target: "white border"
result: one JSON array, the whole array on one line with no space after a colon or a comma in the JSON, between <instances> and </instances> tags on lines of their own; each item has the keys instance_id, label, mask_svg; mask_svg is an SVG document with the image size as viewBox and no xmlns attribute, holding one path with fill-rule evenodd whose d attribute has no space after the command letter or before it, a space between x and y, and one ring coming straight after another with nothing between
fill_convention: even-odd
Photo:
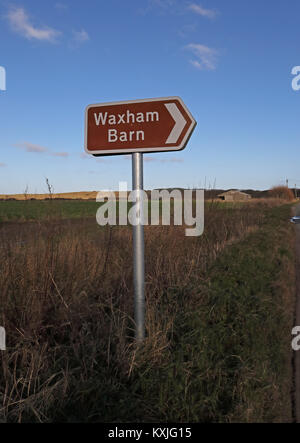
<instances>
[{"instance_id":1,"label":"white border","mask_svg":"<svg viewBox=\"0 0 300 443\"><path fill-rule=\"evenodd\" d=\"M156 152L177 151L183 150L186 146L188 141L194 130L197 124L197 123L188 109L181 98L176 96L170 96L172 97L167 97L147 99L143 99L127 101L113 102L109 102L97 104L93 104L89 105L85 108L85 123L84 148L86 153L89 154L98 156L105 155L116 155L133 153L137 152L150 153ZM168 101L171 100L178 100L190 118L192 122L183 139L179 147L168 147L146 148L141 148L110 150L97 150L89 151L87 148L88 115L88 110L93 107L101 107L114 105L151 102L162 101Z\"/></svg>"}]
</instances>

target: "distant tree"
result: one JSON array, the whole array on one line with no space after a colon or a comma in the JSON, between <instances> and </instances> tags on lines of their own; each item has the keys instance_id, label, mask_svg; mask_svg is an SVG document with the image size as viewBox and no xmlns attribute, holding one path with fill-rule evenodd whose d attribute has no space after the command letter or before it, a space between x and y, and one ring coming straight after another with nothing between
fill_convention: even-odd
<instances>
[{"instance_id":1,"label":"distant tree","mask_svg":"<svg viewBox=\"0 0 300 443\"><path fill-rule=\"evenodd\" d=\"M286 186L274 186L273 188L268 191L268 196L272 198L277 198L290 201L294 200L294 195L291 189L290 189Z\"/></svg>"},{"instance_id":2,"label":"distant tree","mask_svg":"<svg viewBox=\"0 0 300 443\"><path fill-rule=\"evenodd\" d=\"M53 196L53 187L49 182L48 178L45 178L48 189L49 195L49 199L52 200Z\"/></svg>"},{"instance_id":3,"label":"distant tree","mask_svg":"<svg viewBox=\"0 0 300 443\"><path fill-rule=\"evenodd\" d=\"M23 194L24 196L25 201L27 201L28 197L28 186L27 184Z\"/></svg>"}]
</instances>

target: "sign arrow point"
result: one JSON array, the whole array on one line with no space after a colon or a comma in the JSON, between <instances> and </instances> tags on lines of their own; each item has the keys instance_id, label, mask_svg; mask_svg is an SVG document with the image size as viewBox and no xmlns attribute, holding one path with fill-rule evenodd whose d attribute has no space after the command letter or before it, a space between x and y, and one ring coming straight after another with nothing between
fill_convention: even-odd
<instances>
[{"instance_id":1,"label":"sign arrow point","mask_svg":"<svg viewBox=\"0 0 300 443\"><path fill-rule=\"evenodd\" d=\"M171 115L175 122L175 125L172 130L166 142L166 144L176 144L187 122L180 111L175 103L167 103L169 104L165 104L165 106Z\"/></svg>"}]
</instances>

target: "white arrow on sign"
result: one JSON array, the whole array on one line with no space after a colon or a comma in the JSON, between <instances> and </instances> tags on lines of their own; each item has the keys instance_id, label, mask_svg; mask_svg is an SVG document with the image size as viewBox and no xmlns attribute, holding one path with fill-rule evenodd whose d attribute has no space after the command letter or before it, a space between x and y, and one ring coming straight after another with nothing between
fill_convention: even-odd
<instances>
[{"instance_id":1,"label":"white arrow on sign","mask_svg":"<svg viewBox=\"0 0 300 443\"><path fill-rule=\"evenodd\" d=\"M175 125L172 130L166 142L166 144L176 144L187 122L180 111L175 103L167 103L169 104L165 104L165 105L175 122Z\"/></svg>"}]
</instances>

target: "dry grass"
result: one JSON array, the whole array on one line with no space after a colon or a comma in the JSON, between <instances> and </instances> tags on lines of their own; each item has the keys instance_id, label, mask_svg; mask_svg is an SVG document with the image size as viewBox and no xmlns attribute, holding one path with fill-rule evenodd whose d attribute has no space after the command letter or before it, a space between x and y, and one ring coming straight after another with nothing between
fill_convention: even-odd
<instances>
[{"instance_id":1,"label":"dry grass","mask_svg":"<svg viewBox=\"0 0 300 443\"><path fill-rule=\"evenodd\" d=\"M136 349L133 343L132 248L131 230L126 228L98 228L93 220L51 221L26 224L2 224L0 231L0 288L0 324L6 328L8 350L2 353L2 373L0 379L0 420L12 422L83 421L162 420L217 420L222 421L222 410L215 390L206 394L205 383L227 382L223 372L217 377L218 368L210 367L208 354L214 352L222 358L223 349L208 349L197 354L197 346L188 350L188 356L181 355L179 343L186 334L192 334L187 343L192 343L194 331L191 315L204 308L199 318L210 335L209 318L214 309L213 298L207 296L210 268L225 249L254 233L263 225L268 209L275 207L275 203L262 201L239 207L218 208L213 204L207 208L205 234L199 238L185 238L183 227L145 227L146 257L147 338L142 349ZM193 411L195 401L189 387L200 374L195 373L193 358L201 360L203 355L200 389L202 393L200 411ZM171 392L173 401L169 399L168 387L175 389L170 380L177 381L181 387L181 377L184 388ZM181 358L188 359L185 365L180 364ZM223 416L225 422L229 416L228 410ZM205 332L202 343L205 347Z\"/></svg>"},{"instance_id":2,"label":"dry grass","mask_svg":"<svg viewBox=\"0 0 300 443\"><path fill-rule=\"evenodd\" d=\"M80 192L58 193L51 193L53 199L58 199L79 200L96 200L97 192L95 191L89 191L87 192L84 191ZM32 199L39 200L44 200L49 198L49 193L41 194L34 194L25 193L21 194L0 194L0 200L5 200L14 199L20 201L28 200Z\"/></svg>"},{"instance_id":3,"label":"dry grass","mask_svg":"<svg viewBox=\"0 0 300 443\"><path fill-rule=\"evenodd\" d=\"M273 198L277 198L282 199L287 201L291 201L295 200L295 196L292 190L290 189L286 186L274 186L269 192L270 197Z\"/></svg>"}]
</instances>

